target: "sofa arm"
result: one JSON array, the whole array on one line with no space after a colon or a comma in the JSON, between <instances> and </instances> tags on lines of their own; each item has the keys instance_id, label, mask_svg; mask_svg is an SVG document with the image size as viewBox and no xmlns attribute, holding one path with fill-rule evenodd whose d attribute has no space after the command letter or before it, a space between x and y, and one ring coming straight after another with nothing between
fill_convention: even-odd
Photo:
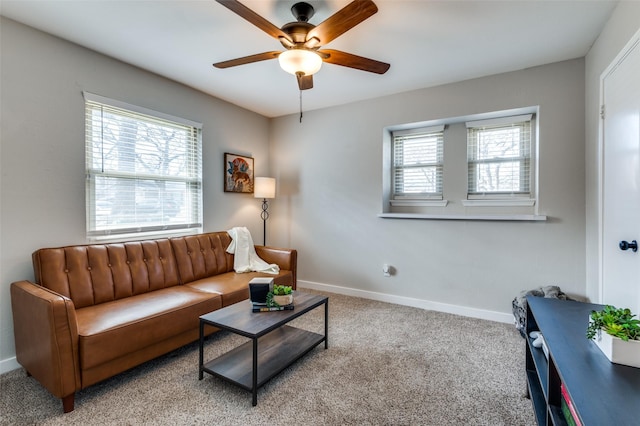
<instances>
[{"instance_id":1,"label":"sofa arm","mask_svg":"<svg viewBox=\"0 0 640 426\"><path fill-rule=\"evenodd\" d=\"M17 361L54 396L73 402L73 396L76 391L81 389L81 381L78 357L78 334L75 308L73 302L68 298L29 281L12 282L10 289Z\"/></svg>"},{"instance_id":2,"label":"sofa arm","mask_svg":"<svg viewBox=\"0 0 640 426\"><path fill-rule=\"evenodd\" d=\"M291 249L286 249L264 246L255 246L256 254L267 263L274 263L278 265L280 269L289 270L292 272L293 282L292 286L295 291L297 283L297 250Z\"/></svg>"}]
</instances>

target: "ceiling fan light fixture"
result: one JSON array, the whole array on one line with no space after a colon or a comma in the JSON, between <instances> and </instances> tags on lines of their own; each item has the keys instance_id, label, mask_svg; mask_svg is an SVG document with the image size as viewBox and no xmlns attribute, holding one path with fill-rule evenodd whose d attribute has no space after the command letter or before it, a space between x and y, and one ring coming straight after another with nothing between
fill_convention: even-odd
<instances>
[{"instance_id":1,"label":"ceiling fan light fixture","mask_svg":"<svg viewBox=\"0 0 640 426\"><path fill-rule=\"evenodd\" d=\"M321 57L314 51L306 49L291 49L281 53L278 58L281 68L290 74L297 75L301 73L306 76L312 75L319 71L323 62Z\"/></svg>"}]
</instances>

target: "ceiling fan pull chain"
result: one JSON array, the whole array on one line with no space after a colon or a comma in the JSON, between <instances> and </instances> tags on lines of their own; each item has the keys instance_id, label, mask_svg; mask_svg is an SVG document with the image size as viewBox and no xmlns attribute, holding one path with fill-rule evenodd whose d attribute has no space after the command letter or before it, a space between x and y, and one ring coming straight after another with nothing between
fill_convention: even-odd
<instances>
[{"instance_id":1,"label":"ceiling fan pull chain","mask_svg":"<svg viewBox=\"0 0 640 426\"><path fill-rule=\"evenodd\" d=\"M300 93L299 97L300 113L299 122L302 123L303 114L302 107L302 90L300 90L299 93Z\"/></svg>"}]
</instances>

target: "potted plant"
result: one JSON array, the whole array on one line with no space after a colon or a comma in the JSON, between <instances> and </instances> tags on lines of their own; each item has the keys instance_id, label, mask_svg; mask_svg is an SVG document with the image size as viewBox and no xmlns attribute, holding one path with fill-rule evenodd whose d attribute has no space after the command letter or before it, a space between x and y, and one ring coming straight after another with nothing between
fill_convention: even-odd
<instances>
[{"instance_id":1,"label":"potted plant","mask_svg":"<svg viewBox=\"0 0 640 426\"><path fill-rule=\"evenodd\" d=\"M640 320L636 319L629 309L623 308L617 308L611 305L606 305L601 311L592 311L589 318L589 324L587 328L587 338L593 340L611 362L637 367L640 367Z\"/></svg>"},{"instance_id":2,"label":"potted plant","mask_svg":"<svg viewBox=\"0 0 640 426\"><path fill-rule=\"evenodd\" d=\"M293 291L291 286L278 285L274 285L272 291L267 294L267 307L275 307L289 305L293 302Z\"/></svg>"}]
</instances>

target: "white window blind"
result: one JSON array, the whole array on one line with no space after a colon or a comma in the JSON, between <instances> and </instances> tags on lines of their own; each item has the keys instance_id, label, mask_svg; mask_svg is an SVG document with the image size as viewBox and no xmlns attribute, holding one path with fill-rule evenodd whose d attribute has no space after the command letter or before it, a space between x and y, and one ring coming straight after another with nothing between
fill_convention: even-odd
<instances>
[{"instance_id":1,"label":"white window blind","mask_svg":"<svg viewBox=\"0 0 640 426\"><path fill-rule=\"evenodd\" d=\"M469 198L488 195L526 197L530 196L530 191L532 176L531 158L532 144L531 126L532 114L470 122L466 122L467 134L468 169L468 194Z\"/></svg>"},{"instance_id":2,"label":"white window blind","mask_svg":"<svg viewBox=\"0 0 640 426\"><path fill-rule=\"evenodd\" d=\"M403 131L394 131L392 135L393 147L392 153L393 157L392 187L394 199L442 199L443 175L443 138L444 126L434 126L426 128L414 129Z\"/></svg>"},{"instance_id":3,"label":"white window blind","mask_svg":"<svg viewBox=\"0 0 640 426\"><path fill-rule=\"evenodd\" d=\"M152 233L184 230L202 227L202 186L201 125L94 95L85 92L86 171L87 236L94 237L110 235Z\"/></svg>"}]
</instances>

